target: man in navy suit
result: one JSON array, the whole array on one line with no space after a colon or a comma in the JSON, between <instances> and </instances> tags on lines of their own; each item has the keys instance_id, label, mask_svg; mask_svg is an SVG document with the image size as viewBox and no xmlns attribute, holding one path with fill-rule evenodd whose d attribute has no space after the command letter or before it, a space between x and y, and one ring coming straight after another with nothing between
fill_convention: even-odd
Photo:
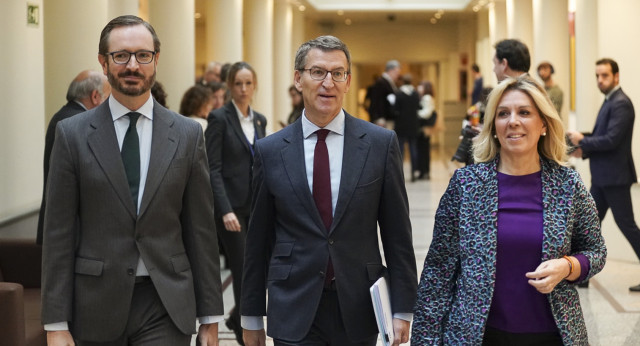
<instances>
[{"instance_id":1,"label":"man in navy suit","mask_svg":"<svg viewBox=\"0 0 640 346\"><path fill-rule=\"evenodd\" d=\"M640 260L640 232L634 219L630 188L637 180L631 149L635 114L632 102L622 90L619 84L619 71L618 64L612 59L604 58L596 62L596 74L598 87L605 96L605 100L600 110L592 133L587 135L572 131L568 132L571 142L580 147L572 155L578 157L589 158L592 181L591 193L596 203L600 220L604 218L608 209L611 208L616 223L631 245L637 256ZM629 288L632 291L640 292L640 284Z\"/></svg>"},{"instance_id":2,"label":"man in navy suit","mask_svg":"<svg viewBox=\"0 0 640 346\"><path fill-rule=\"evenodd\" d=\"M375 345L378 335L369 288L380 276L387 276L390 287L395 335L394 345L408 341L412 307L416 294L416 270L408 205L399 146L394 132L351 116L342 109L343 99L350 86L350 54L345 44L334 36L321 36L302 45L296 53L294 79L295 87L302 92L305 107L302 117L282 130L257 142L255 151L252 212L246 242L241 311L245 343L249 346L266 344L262 316L267 315L268 333L277 345ZM379 248L378 227L387 267L383 263ZM268 289L268 310L264 289Z\"/></svg>"}]
</instances>

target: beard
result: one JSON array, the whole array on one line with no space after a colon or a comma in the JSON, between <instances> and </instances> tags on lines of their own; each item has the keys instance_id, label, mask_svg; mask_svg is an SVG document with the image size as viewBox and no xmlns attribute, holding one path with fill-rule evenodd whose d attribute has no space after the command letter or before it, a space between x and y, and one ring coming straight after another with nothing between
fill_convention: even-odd
<instances>
[{"instance_id":1,"label":"beard","mask_svg":"<svg viewBox=\"0 0 640 346\"><path fill-rule=\"evenodd\" d=\"M146 79L144 75L137 71L128 71L126 70L118 74L117 77L107 68L107 75L109 83L112 89L114 89L123 94L129 96L140 96L149 91L151 87L155 81L156 75L156 71L154 67L153 74ZM126 77L129 76L133 76L143 78L143 82L142 86L132 85L128 85L122 78Z\"/></svg>"}]
</instances>

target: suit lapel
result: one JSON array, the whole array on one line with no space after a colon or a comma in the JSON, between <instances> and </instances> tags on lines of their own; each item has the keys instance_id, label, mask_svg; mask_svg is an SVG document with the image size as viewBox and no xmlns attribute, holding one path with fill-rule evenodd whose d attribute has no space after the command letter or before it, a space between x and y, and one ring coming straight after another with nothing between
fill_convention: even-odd
<instances>
[{"instance_id":1,"label":"suit lapel","mask_svg":"<svg viewBox=\"0 0 640 346\"><path fill-rule=\"evenodd\" d=\"M345 112L344 146L343 151L343 164L338 197L332 225L330 232L332 232L335 227L343 216L351 199L357 185L366 161L370 147L369 139L365 130L360 126L356 120Z\"/></svg>"},{"instance_id":2,"label":"suit lapel","mask_svg":"<svg viewBox=\"0 0 640 346\"><path fill-rule=\"evenodd\" d=\"M228 120L234 132L243 146L247 151L247 152L251 153L251 148L249 148L249 143L242 129L239 118L239 114L237 114L235 107L230 101L226 106L226 111L228 116Z\"/></svg>"},{"instance_id":3,"label":"suit lapel","mask_svg":"<svg viewBox=\"0 0 640 346\"><path fill-rule=\"evenodd\" d=\"M281 154L283 165L295 193L318 227L324 233L325 228L319 212L316 206L311 192L309 188L305 164L305 159L302 129L302 122L298 121L291 125L293 131L289 131L290 136L284 138L284 142L289 143L281 150Z\"/></svg>"},{"instance_id":4,"label":"suit lapel","mask_svg":"<svg viewBox=\"0 0 640 346\"><path fill-rule=\"evenodd\" d=\"M173 129L174 121L171 114L165 109L154 102L153 127L151 149L147 177L141 203L139 215L141 215L145 212L157 190L170 164L173 159L179 143L179 138Z\"/></svg>"},{"instance_id":5,"label":"suit lapel","mask_svg":"<svg viewBox=\"0 0 640 346\"><path fill-rule=\"evenodd\" d=\"M264 121L258 115L255 111L254 113L254 122L253 120L255 130L256 132L256 139L260 139L265 137L265 133L264 128L265 130L265 124L261 123Z\"/></svg>"},{"instance_id":6,"label":"suit lapel","mask_svg":"<svg viewBox=\"0 0 640 346\"><path fill-rule=\"evenodd\" d=\"M107 102L105 102L96 109L95 116L90 125L94 130L88 134L87 142L99 165L102 169L122 202L133 218L136 218L136 207L133 202L120 153L114 125L110 110Z\"/></svg>"}]
</instances>

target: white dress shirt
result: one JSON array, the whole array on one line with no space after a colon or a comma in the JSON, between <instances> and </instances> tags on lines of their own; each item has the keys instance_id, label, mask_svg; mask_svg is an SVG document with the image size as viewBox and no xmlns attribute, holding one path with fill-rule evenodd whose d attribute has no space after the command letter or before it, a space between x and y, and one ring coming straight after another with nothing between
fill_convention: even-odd
<instances>
[{"instance_id":1,"label":"white dress shirt","mask_svg":"<svg viewBox=\"0 0 640 346\"><path fill-rule=\"evenodd\" d=\"M250 145L253 145L255 140L255 127L253 123L254 115L253 110L249 106L249 115L245 117L242 112L238 107L236 103L232 99L232 104L233 104L238 115L239 120L244 134L248 141Z\"/></svg>"}]
</instances>

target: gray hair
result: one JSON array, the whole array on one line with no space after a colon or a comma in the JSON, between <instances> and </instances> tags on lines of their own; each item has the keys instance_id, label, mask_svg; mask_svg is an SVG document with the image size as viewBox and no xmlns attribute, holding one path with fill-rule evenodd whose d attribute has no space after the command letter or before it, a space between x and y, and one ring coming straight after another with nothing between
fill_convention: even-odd
<instances>
[{"instance_id":1,"label":"gray hair","mask_svg":"<svg viewBox=\"0 0 640 346\"><path fill-rule=\"evenodd\" d=\"M347 58L348 70L349 73L351 69L351 60L349 51L345 43L336 37L328 35L324 36L321 36L302 44L296 52L295 61L295 70L304 70L306 63L306 59L309 51L314 48L320 49L324 52L339 50L343 52Z\"/></svg>"},{"instance_id":2,"label":"gray hair","mask_svg":"<svg viewBox=\"0 0 640 346\"><path fill-rule=\"evenodd\" d=\"M81 80L75 80L71 82L68 89L66 97L67 101L71 102L74 101L79 101L86 98L91 96L91 93L95 90L97 90L101 97L104 97L103 90L103 85L104 81L103 76L96 72L89 73L87 77Z\"/></svg>"},{"instance_id":3,"label":"gray hair","mask_svg":"<svg viewBox=\"0 0 640 346\"><path fill-rule=\"evenodd\" d=\"M399 61L395 60L391 60L387 62L385 66L385 72L389 71L393 69L401 67Z\"/></svg>"}]
</instances>

